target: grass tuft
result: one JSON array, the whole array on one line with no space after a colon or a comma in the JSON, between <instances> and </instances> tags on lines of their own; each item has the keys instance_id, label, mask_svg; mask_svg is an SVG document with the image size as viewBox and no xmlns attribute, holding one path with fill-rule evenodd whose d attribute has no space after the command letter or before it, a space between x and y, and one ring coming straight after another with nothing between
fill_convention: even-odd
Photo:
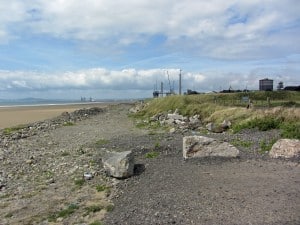
<instances>
[{"instance_id":1,"label":"grass tuft","mask_svg":"<svg viewBox=\"0 0 300 225\"><path fill-rule=\"evenodd\" d=\"M67 208L63 209L60 211L53 214L48 217L48 221L51 222L56 222L57 218L65 218L69 216L74 213L78 208L79 210L79 206L76 204L70 204Z\"/></svg>"},{"instance_id":2,"label":"grass tuft","mask_svg":"<svg viewBox=\"0 0 300 225\"><path fill-rule=\"evenodd\" d=\"M159 152L155 151L150 151L152 152L149 152L145 154L145 158L151 159L155 158L159 156Z\"/></svg>"}]
</instances>

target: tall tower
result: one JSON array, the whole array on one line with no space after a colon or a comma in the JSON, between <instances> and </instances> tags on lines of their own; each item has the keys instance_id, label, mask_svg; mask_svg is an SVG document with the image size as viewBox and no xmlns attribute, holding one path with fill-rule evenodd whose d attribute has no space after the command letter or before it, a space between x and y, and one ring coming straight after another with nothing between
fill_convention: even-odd
<instances>
[{"instance_id":1,"label":"tall tower","mask_svg":"<svg viewBox=\"0 0 300 225\"><path fill-rule=\"evenodd\" d=\"M181 79L182 81L181 74L181 70L182 72L181 68L180 70L179 73L180 71L179 76L179 95L181 95L181 87L182 89L181 84Z\"/></svg>"}]
</instances>

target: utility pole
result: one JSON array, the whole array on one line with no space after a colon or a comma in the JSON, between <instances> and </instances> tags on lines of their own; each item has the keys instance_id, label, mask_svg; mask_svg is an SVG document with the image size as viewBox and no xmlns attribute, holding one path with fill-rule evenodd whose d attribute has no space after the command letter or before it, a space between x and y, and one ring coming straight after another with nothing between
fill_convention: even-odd
<instances>
[{"instance_id":1,"label":"utility pole","mask_svg":"<svg viewBox=\"0 0 300 225\"><path fill-rule=\"evenodd\" d=\"M181 84L181 79L182 81L181 74L181 70L182 72L181 68L180 70L179 73L180 71L179 76L179 95L181 95L181 87L182 89Z\"/></svg>"}]
</instances>

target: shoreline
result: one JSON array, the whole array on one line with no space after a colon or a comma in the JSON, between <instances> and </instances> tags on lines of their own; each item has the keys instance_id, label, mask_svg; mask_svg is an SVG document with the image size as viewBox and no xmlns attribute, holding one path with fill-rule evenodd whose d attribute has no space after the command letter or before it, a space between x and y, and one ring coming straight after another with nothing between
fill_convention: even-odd
<instances>
[{"instance_id":1,"label":"shoreline","mask_svg":"<svg viewBox=\"0 0 300 225\"><path fill-rule=\"evenodd\" d=\"M79 109L85 108L98 107L102 108L110 105L117 104L117 102L90 102L86 103L77 103L57 104L35 105L29 105L3 106L0 107L0 129L26 124L53 118L60 115L64 112L72 112Z\"/></svg>"}]
</instances>

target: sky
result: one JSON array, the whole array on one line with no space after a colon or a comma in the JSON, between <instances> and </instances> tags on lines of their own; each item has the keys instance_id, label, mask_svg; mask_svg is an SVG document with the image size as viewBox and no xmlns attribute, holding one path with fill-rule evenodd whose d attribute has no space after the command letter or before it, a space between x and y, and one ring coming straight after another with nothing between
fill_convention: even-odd
<instances>
[{"instance_id":1,"label":"sky","mask_svg":"<svg viewBox=\"0 0 300 225\"><path fill-rule=\"evenodd\" d=\"M83 97L99 99L150 98L154 89L159 88L162 81L166 92L173 88L178 94L180 70L182 77L182 90L192 89L201 92L218 91L231 88L257 90L259 79L268 78L274 80L274 88L280 80L285 86L300 85L300 0L294 0L166 0L67 0L0 0L0 99L25 98L29 97L55 99L79 99Z\"/></svg>"}]
</instances>

